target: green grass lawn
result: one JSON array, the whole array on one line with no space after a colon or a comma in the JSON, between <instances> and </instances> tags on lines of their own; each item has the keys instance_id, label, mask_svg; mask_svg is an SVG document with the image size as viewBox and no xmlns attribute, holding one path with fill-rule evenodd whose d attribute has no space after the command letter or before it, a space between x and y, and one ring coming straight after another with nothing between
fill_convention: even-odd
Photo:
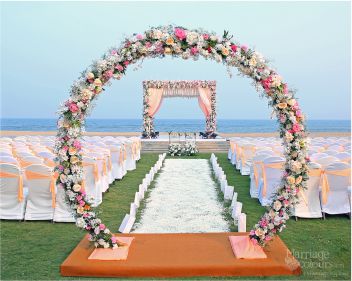
<instances>
[{"instance_id":1,"label":"green grass lawn","mask_svg":"<svg viewBox=\"0 0 352 281\"><path fill-rule=\"evenodd\" d=\"M64 278L60 276L59 269L60 265L86 233L81 231L73 224L66 223L34 222L0 221L1 239L1 280L38 280L81 279L79 278ZM295 221L290 220L285 231L280 236L291 250L297 254L303 268L303 274L297 277L263 278L261 279L286 279L313 280L350 279L350 219L346 216L332 216L325 220L316 219ZM99 208L100 216L113 232L117 232L119 226L125 214L129 212L130 203L134 200L134 194L138 190L138 186L150 168L157 160L157 154L144 154L137 165L137 169L129 173L120 181L116 181L111 187L109 192L105 194L103 202ZM227 160L227 154L217 154L220 164L226 173L229 184L235 186L239 201L243 202L243 210L247 215L247 227L252 226L264 211L256 199L251 199L249 195L249 177L240 175ZM209 159L210 154L201 154L196 157ZM201 279L205 280L210 278L193 278L192 280ZM233 279L251 279L234 277ZM214 279L223 280L223 278L211 278Z\"/></svg>"}]
</instances>

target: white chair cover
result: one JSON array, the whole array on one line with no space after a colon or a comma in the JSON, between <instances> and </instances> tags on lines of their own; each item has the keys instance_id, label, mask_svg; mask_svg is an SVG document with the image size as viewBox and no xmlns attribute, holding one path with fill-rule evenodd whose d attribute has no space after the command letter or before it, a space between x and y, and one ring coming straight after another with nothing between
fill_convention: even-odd
<instances>
[{"instance_id":1,"label":"white chair cover","mask_svg":"<svg viewBox=\"0 0 352 281\"><path fill-rule=\"evenodd\" d=\"M42 179L27 179L26 182L28 190L27 202L25 214L25 220L52 220L53 218L54 209L52 205L52 194L50 190L51 178L44 178ZM24 171L29 171L49 176L52 175L52 171L49 167L42 165L38 164L34 164L28 166Z\"/></svg>"},{"instance_id":2,"label":"white chair cover","mask_svg":"<svg viewBox=\"0 0 352 281\"><path fill-rule=\"evenodd\" d=\"M56 199L56 204L54 212L53 221L56 222L75 222L75 218L73 212L69 206L66 202L65 195L65 190L62 188L57 188Z\"/></svg>"},{"instance_id":3,"label":"white chair cover","mask_svg":"<svg viewBox=\"0 0 352 281\"><path fill-rule=\"evenodd\" d=\"M322 209L323 213L334 214L346 214L351 212L351 208L349 198L348 188L351 184L351 175L347 176L343 176L335 175L327 173L326 175L328 180L329 190L326 203L322 202ZM345 163L341 162L336 162L326 167L326 171L339 171L351 168L350 164Z\"/></svg>"},{"instance_id":4,"label":"white chair cover","mask_svg":"<svg viewBox=\"0 0 352 281\"><path fill-rule=\"evenodd\" d=\"M300 201L296 205L294 209L294 216L298 217L307 218L321 218L322 216L320 199L319 194L320 177L319 173L312 173L309 175L309 179L307 183L307 189L300 191L298 195ZM317 163L311 162L309 165L309 171L316 170L320 170L321 166Z\"/></svg>"},{"instance_id":5,"label":"white chair cover","mask_svg":"<svg viewBox=\"0 0 352 281\"><path fill-rule=\"evenodd\" d=\"M1 177L0 184L0 219L16 220L20 220L24 219L25 205L25 197L20 202L18 197L19 189L19 183L21 172L18 166L12 164L0 163L0 173L8 173L19 176L17 177Z\"/></svg>"},{"instance_id":6,"label":"white chair cover","mask_svg":"<svg viewBox=\"0 0 352 281\"><path fill-rule=\"evenodd\" d=\"M264 165L268 164L284 163L284 159L280 157L268 157L270 158L266 158L263 162L264 166L264 170L263 171L261 171L266 173L266 192L267 193L263 194L264 188L264 181L262 180L260 181L258 193L258 197L260 202L262 206L265 206L270 205L273 199L273 195L275 195L279 186L279 184L283 174L283 170L274 168L266 167Z\"/></svg>"}]
</instances>

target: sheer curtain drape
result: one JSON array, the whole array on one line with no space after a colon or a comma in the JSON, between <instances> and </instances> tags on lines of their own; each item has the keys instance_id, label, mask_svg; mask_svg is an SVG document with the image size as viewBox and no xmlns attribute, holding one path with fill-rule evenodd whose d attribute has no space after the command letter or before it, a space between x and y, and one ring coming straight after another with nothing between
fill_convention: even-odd
<instances>
[{"instance_id":1,"label":"sheer curtain drape","mask_svg":"<svg viewBox=\"0 0 352 281\"><path fill-rule=\"evenodd\" d=\"M162 102L163 90L162 88L149 88L148 91L148 101L147 101L149 106L148 113L149 116L152 117L157 113L160 108Z\"/></svg>"},{"instance_id":2,"label":"sheer curtain drape","mask_svg":"<svg viewBox=\"0 0 352 281\"><path fill-rule=\"evenodd\" d=\"M198 100L199 105L206 118L210 118L209 117L211 113L211 100L210 102L211 95L211 91L209 88L205 88L199 87L198 89L199 93Z\"/></svg>"}]
</instances>

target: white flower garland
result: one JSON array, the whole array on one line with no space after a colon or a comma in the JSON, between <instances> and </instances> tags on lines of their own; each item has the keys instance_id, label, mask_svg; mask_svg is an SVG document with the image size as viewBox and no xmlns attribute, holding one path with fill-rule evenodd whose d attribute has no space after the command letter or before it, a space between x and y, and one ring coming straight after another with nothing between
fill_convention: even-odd
<instances>
[{"instance_id":1,"label":"white flower garland","mask_svg":"<svg viewBox=\"0 0 352 281\"><path fill-rule=\"evenodd\" d=\"M295 98L293 93L274 69L270 68L262 55L246 46L233 41L229 37L226 31L222 37L203 30L188 30L182 27L168 26L162 26L150 29L142 34L138 34L126 39L119 48L110 50L99 60L93 63L72 86L70 98L62 105L59 111L58 130L55 150L57 155L58 187L66 189L66 197L71 207L75 212L77 226L90 232L89 238L96 247L111 248L118 247L116 239L96 215L89 202L82 184L83 175L80 137L84 126L84 121L92 106L92 102L103 92L103 86L108 85L111 78L120 79L125 73L128 66L147 57L163 57L167 55L196 60L201 56L207 59L212 59L229 67L236 67L242 75L252 78L254 84L257 90L263 90L279 121L279 131L285 147L286 162L284 175L276 196L270 208L262 217L250 233L250 237L253 242L263 245L284 228L290 211L296 202L298 192L305 187L308 178L306 140L304 117Z\"/></svg>"}]
</instances>

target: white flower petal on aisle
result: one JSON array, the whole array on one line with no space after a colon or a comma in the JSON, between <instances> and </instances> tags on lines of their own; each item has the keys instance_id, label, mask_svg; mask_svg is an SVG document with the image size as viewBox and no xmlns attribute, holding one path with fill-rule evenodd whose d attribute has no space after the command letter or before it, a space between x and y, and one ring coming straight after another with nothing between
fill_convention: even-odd
<instances>
[{"instance_id":1,"label":"white flower petal on aisle","mask_svg":"<svg viewBox=\"0 0 352 281\"><path fill-rule=\"evenodd\" d=\"M218 195L216 189L216 184L212 178L211 169L208 160L202 159L166 159L161 172L155 182L155 186L151 191L149 198L146 201L146 207L143 212L139 223L136 223L133 232L140 233L186 233L209 232L225 232L229 231L229 223L224 219L223 214L224 209L222 203L218 201Z\"/></svg>"}]
</instances>

